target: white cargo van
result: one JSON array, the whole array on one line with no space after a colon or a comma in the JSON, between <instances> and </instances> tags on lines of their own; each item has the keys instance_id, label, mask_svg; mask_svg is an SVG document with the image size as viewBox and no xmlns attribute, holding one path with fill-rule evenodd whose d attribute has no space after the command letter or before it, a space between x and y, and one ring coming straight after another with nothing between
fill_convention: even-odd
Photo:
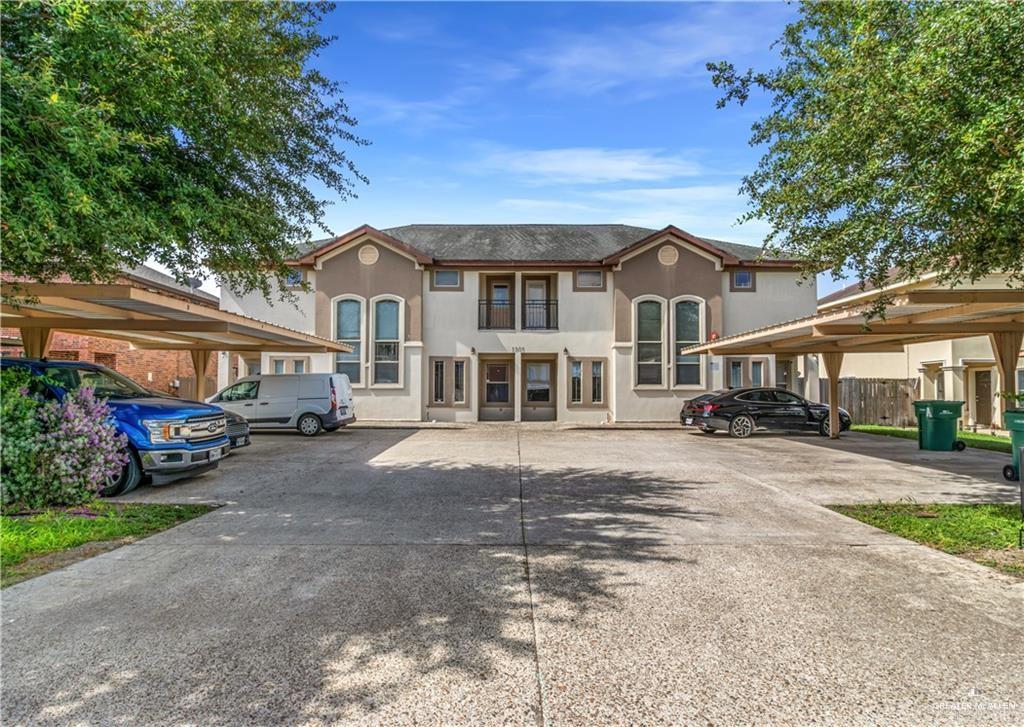
<instances>
[{"instance_id":1,"label":"white cargo van","mask_svg":"<svg viewBox=\"0 0 1024 727\"><path fill-rule=\"evenodd\" d=\"M259 375L245 377L206 400L245 417L253 429L295 428L306 436L313 436L324 430L332 431L355 421L355 410L349 378L346 374L309 373L303 374Z\"/></svg>"}]
</instances>

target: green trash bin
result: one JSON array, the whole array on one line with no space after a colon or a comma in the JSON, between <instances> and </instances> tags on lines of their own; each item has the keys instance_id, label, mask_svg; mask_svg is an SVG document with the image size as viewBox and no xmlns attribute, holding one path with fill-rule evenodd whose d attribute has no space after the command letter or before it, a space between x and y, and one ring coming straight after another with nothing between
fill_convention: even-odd
<instances>
[{"instance_id":1,"label":"green trash bin","mask_svg":"<svg viewBox=\"0 0 1024 727\"><path fill-rule=\"evenodd\" d=\"M923 450L938 451L965 450L966 443L956 438L957 422L960 418L964 401L920 400L913 403L918 423L919 439L919 448Z\"/></svg>"},{"instance_id":2,"label":"green trash bin","mask_svg":"<svg viewBox=\"0 0 1024 727\"><path fill-rule=\"evenodd\" d=\"M1004 477L1008 480L1015 481L1021 476L1021 450L1024 446L1024 409L1009 409L1004 412L1004 426L1010 431L1013 464L1005 466L1003 470Z\"/></svg>"}]
</instances>

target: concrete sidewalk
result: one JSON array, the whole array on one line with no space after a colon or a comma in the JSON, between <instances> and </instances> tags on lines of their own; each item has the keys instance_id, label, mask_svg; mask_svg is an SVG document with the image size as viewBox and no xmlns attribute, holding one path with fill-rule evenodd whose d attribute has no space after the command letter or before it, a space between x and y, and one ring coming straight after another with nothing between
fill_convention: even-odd
<instances>
[{"instance_id":1,"label":"concrete sidewalk","mask_svg":"<svg viewBox=\"0 0 1024 727\"><path fill-rule=\"evenodd\" d=\"M1024 585L1018 580L875 530L816 505L838 494L845 500L1010 497L1012 490L986 473L999 471L998 456L951 461L915 460L909 450L875 449L878 437L851 436L832 446L817 437L763 437L742 441L671 431L556 431L489 427L460 430L353 429L309 440L297 434L262 435L212 473L196 480L133 492L134 501L218 501L222 508L157 536L3 590L4 724L641 724L1016 724L1021 711Z\"/></svg>"}]
</instances>

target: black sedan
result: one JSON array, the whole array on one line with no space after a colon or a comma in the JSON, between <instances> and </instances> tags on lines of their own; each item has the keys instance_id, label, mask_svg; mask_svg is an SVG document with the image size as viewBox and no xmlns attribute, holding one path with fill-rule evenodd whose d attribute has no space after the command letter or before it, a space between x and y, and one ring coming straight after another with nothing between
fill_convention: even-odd
<instances>
[{"instance_id":1,"label":"black sedan","mask_svg":"<svg viewBox=\"0 0 1024 727\"><path fill-rule=\"evenodd\" d=\"M704 433L711 434L719 430L726 430L732 437L747 438L758 429L781 430L813 430L824 436L830 436L829 409L827 405L809 401L785 389L777 388L737 388L698 397L684 406L680 413L681 423L685 426L696 426ZM852 423L850 415L844 409L839 409L841 431L848 430Z\"/></svg>"}]
</instances>

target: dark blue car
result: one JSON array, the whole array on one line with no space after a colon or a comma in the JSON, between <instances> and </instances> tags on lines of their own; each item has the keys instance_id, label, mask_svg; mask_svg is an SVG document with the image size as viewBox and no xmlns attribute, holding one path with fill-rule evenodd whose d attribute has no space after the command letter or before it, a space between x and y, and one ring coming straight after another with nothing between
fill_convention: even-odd
<instances>
[{"instance_id":1,"label":"dark blue car","mask_svg":"<svg viewBox=\"0 0 1024 727\"><path fill-rule=\"evenodd\" d=\"M130 458L117 480L111 482L100 494L108 496L119 495L134 489L145 476L151 478L154 484L161 484L216 468L220 460L230 449L224 412L218 406L155 395L121 374L102 366L83 362L50 361L43 359L3 358L0 363L3 367L16 366L27 368L40 378L35 393L45 398L62 399L66 393L84 386L92 387L97 397L105 399L112 410L117 429L128 438Z\"/></svg>"}]
</instances>

